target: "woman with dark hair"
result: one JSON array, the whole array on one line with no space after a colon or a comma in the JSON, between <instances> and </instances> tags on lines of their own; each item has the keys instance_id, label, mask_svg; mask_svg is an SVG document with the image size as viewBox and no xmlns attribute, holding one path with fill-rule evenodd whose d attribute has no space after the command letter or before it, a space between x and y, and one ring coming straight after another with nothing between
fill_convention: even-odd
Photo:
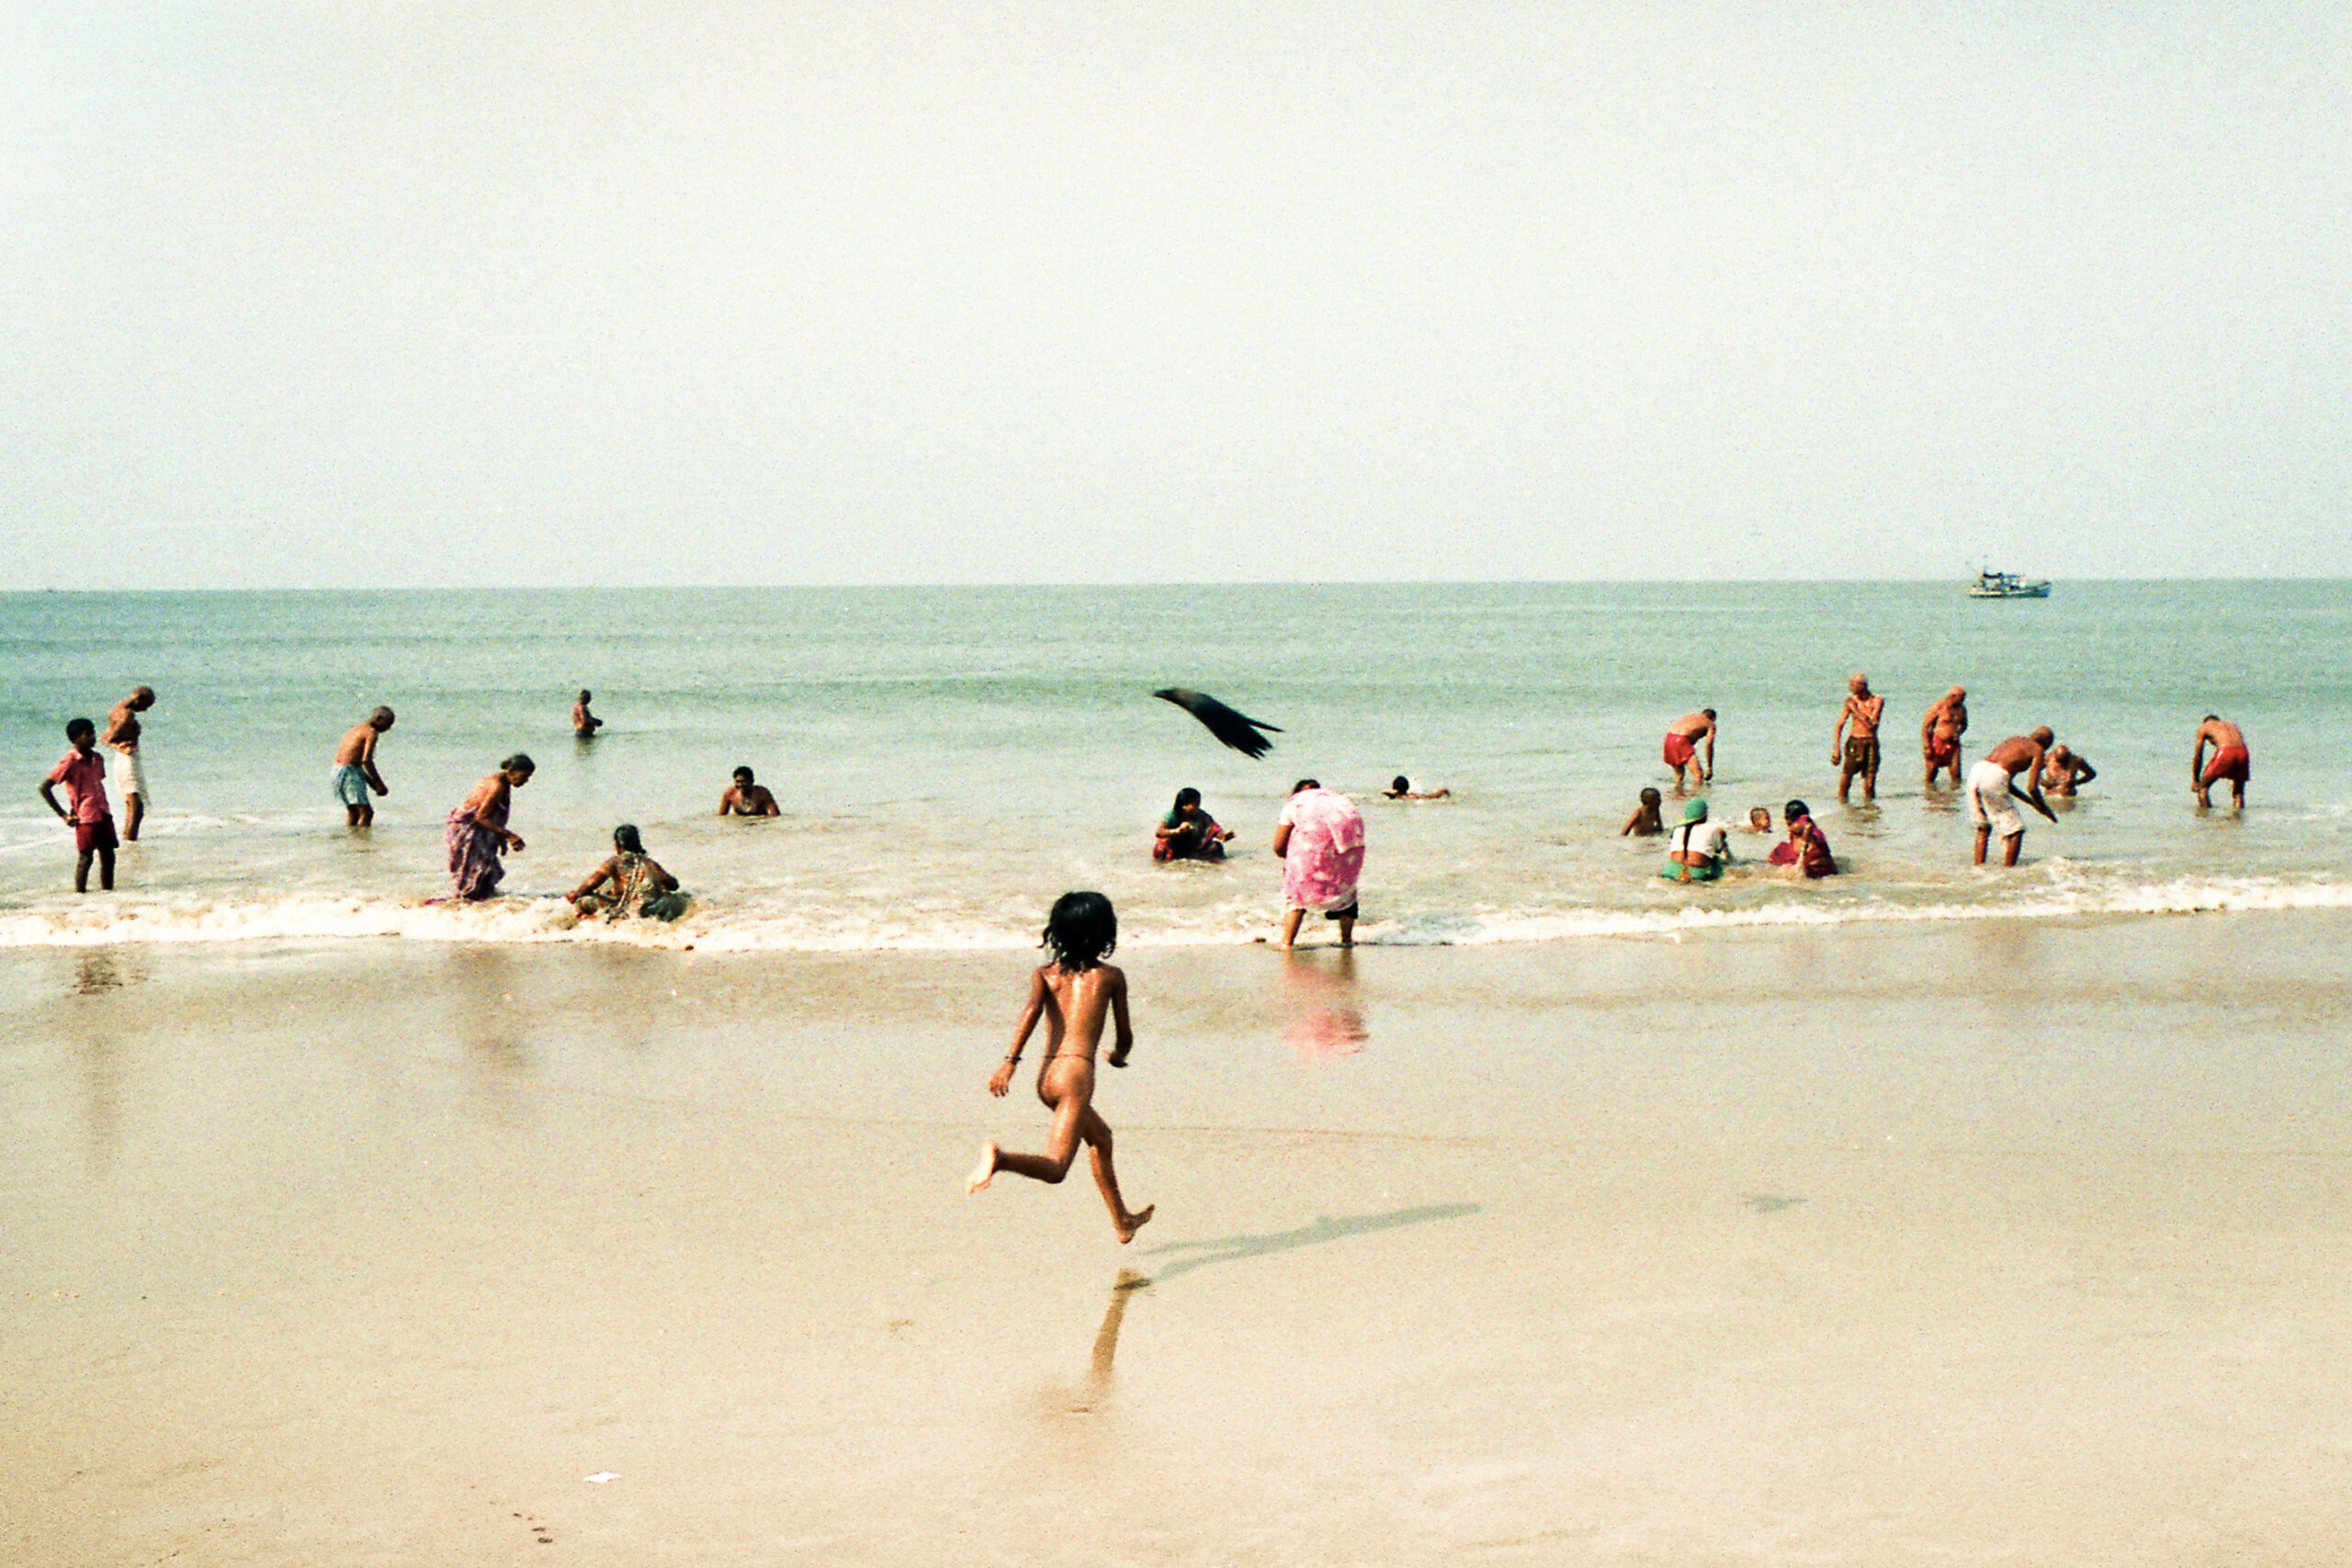
<instances>
[{"instance_id":1,"label":"woman with dark hair","mask_svg":"<svg viewBox=\"0 0 2352 1568\"><path fill-rule=\"evenodd\" d=\"M1798 798L1785 802L1784 818L1788 840L1772 848L1768 859L1787 876L1815 879L1838 874L1838 868L1825 833L1812 819L1807 804Z\"/></svg>"},{"instance_id":2,"label":"woman with dark hair","mask_svg":"<svg viewBox=\"0 0 2352 1568\"><path fill-rule=\"evenodd\" d=\"M506 828L514 789L527 784L535 772L535 762L526 754L518 752L503 761L497 771L480 783L445 819L445 845L458 898L477 902L493 897L503 874L501 854L507 850L521 853L526 840Z\"/></svg>"},{"instance_id":3,"label":"woman with dark hair","mask_svg":"<svg viewBox=\"0 0 2352 1568\"><path fill-rule=\"evenodd\" d=\"M1225 844L1236 835L1223 828L1202 807L1200 791L1188 786L1177 792L1172 807L1156 829L1152 854L1154 861L1200 860L1219 862L1226 857Z\"/></svg>"},{"instance_id":4,"label":"woman with dark hair","mask_svg":"<svg viewBox=\"0 0 2352 1568\"><path fill-rule=\"evenodd\" d=\"M1096 891L1065 893L1053 906L1041 942L1053 957L1033 972L1026 1003L1016 1025L1010 1052L987 1083L991 1096L1005 1097L1024 1048L1042 1018L1047 1027L1046 1047L1037 1079L1037 1094L1054 1116L1045 1155L1005 1154L993 1140L985 1144L967 1183L967 1194L984 1190L1001 1169L1050 1184L1062 1182L1081 1142L1089 1148L1092 1173L1124 1245L1154 1215L1153 1204L1133 1213L1125 1208L1113 1166L1113 1132L1091 1106L1096 1080L1094 1055L1107 1017L1116 1028L1109 1066L1123 1068L1134 1044L1125 977L1121 970L1102 962L1115 948L1118 923L1111 901Z\"/></svg>"},{"instance_id":5,"label":"woman with dark hair","mask_svg":"<svg viewBox=\"0 0 2352 1568\"><path fill-rule=\"evenodd\" d=\"M666 921L677 919L686 908L688 900L679 890L679 882L645 852L638 828L625 823L616 829L613 837L615 853L598 866L566 896L584 918L602 913L610 920L625 919L634 914Z\"/></svg>"},{"instance_id":6,"label":"woman with dark hair","mask_svg":"<svg viewBox=\"0 0 2352 1568\"><path fill-rule=\"evenodd\" d=\"M1339 925L1340 946L1351 947L1359 909L1357 890L1365 852L1364 818L1353 801L1309 778L1296 782L1279 818L1272 850L1283 861L1283 897L1286 909L1282 946L1293 947L1305 912L1313 908Z\"/></svg>"}]
</instances>

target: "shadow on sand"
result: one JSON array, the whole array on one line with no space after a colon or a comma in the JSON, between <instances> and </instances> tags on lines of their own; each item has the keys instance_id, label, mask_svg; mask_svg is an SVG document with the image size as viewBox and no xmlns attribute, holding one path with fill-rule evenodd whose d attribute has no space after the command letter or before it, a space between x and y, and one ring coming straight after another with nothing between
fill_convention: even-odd
<instances>
[{"instance_id":1,"label":"shadow on sand","mask_svg":"<svg viewBox=\"0 0 2352 1568\"><path fill-rule=\"evenodd\" d=\"M1453 1203L1399 1210L1385 1213L1340 1218L1318 1216L1308 1224L1288 1231L1193 1242L1172 1243L1151 1250L1148 1256L1185 1253L1155 1273L1148 1283L1162 1283L1201 1268L1258 1258L1399 1227L1464 1217L1481 1212L1481 1204Z\"/></svg>"}]
</instances>

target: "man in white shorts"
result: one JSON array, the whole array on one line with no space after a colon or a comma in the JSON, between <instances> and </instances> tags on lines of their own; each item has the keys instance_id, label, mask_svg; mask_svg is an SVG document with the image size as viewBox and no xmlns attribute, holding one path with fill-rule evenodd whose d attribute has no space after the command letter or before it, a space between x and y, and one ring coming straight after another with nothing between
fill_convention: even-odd
<instances>
[{"instance_id":1,"label":"man in white shorts","mask_svg":"<svg viewBox=\"0 0 2352 1568\"><path fill-rule=\"evenodd\" d=\"M140 754L141 724L138 716L151 708L155 699L152 688L141 684L112 710L101 741L113 751L110 769L112 785L125 802L126 815L121 836L125 842L137 840L147 803L147 795Z\"/></svg>"},{"instance_id":2,"label":"man in white shorts","mask_svg":"<svg viewBox=\"0 0 2352 1568\"><path fill-rule=\"evenodd\" d=\"M1996 831L2004 842L2004 866L2017 865L2026 829L2013 802L2022 798L2053 825L2057 819L2043 799L2041 776L2046 750L2054 739L2052 730L2043 726L2028 737L2010 737L1988 750L1966 773L1968 814L1975 829L1973 864L1984 865L1990 840ZM2020 772L2028 777L2030 794L2019 794L2012 781Z\"/></svg>"}]
</instances>

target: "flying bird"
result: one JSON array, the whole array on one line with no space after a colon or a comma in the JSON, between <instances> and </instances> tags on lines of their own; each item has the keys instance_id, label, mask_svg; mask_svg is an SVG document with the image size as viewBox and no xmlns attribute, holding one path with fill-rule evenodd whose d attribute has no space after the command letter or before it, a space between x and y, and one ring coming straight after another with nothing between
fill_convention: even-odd
<instances>
[{"instance_id":1,"label":"flying bird","mask_svg":"<svg viewBox=\"0 0 2352 1568\"><path fill-rule=\"evenodd\" d=\"M1152 694L1190 712L1223 744L1253 759L1262 758L1272 744L1259 730L1283 733L1279 727L1250 718L1205 694L1183 688L1163 688Z\"/></svg>"}]
</instances>

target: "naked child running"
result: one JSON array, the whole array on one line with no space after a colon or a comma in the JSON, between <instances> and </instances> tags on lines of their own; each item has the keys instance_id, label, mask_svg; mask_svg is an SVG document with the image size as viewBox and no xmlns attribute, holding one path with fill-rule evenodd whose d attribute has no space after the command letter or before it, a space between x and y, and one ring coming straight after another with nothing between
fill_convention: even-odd
<instances>
[{"instance_id":1,"label":"naked child running","mask_svg":"<svg viewBox=\"0 0 2352 1568\"><path fill-rule=\"evenodd\" d=\"M1101 961L1116 947L1116 915L1109 899L1096 891L1064 894L1052 907L1043 940L1055 957L1035 971L1009 1053L987 1083L991 1096L1005 1097L1025 1046L1042 1018L1047 1025L1046 1049L1038 1072L1037 1095L1054 1114L1045 1155L1004 1153L994 1141L987 1142L967 1182L967 1194L986 1189L998 1170L1009 1171L1053 1185L1063 1180L1081 1142L1088 1147L1092 1172L1108 1208L1120 1243L1127 1243L1153 1215L1155 1205L1132 1213L1125 1207L1113 1166L1113 1132L1091 1105L1095 1085L1095 1055L1107 1015L1116 1029L1108 1066L1124 1069L1134 1043L1124 972Z\"/></svg>"}]
</instances>

